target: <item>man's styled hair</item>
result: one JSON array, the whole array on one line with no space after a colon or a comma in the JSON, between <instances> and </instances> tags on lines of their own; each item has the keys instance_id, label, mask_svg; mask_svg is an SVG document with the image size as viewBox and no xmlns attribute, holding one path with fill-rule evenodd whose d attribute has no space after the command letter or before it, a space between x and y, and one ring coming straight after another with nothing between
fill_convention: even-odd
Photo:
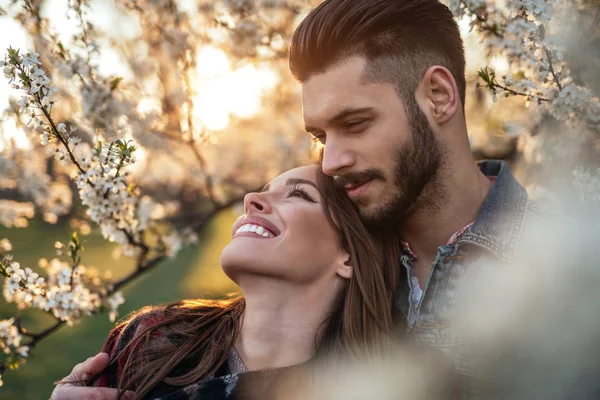
<instances>
[{"instance_id":1,"label":"man's styled hair","mask_svg":"<svg viewBox=\"0 0 600 400\"><path fill-rule=\"evenodd\" d=\"M456 82L463 108L465 101L465 62L463 45L457 25L450 10L437 0L326 0L308 14L295 31L291 42L289 62L292 74L302 82L351 56L363 56L368 61L363 75L366 82L388 82L394 84L401 99L409 103L413 103L415 92L427 69L435 65L443 66L451 72Z\"/></svg>"}]
</instances>

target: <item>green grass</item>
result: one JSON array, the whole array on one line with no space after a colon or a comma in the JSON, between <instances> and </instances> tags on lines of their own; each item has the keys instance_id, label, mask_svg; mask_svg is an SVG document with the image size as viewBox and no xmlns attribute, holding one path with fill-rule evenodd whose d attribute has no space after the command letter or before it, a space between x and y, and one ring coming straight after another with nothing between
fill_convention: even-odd
<instances>
[{"instance_id":1,"label":"green grass","mask_svg":"<svg viewBox=\"0 0 600 400\"><path fill-rule=\"evenodd\" d=\"M219 267L219 257L221 250L230 239L230 229L236 215L229 211L225 211L215 217L200 236L196 246L181 251L176 258L168 260L123 290L126 301L120 308L120 317L145 305L164 303L192 297L217 297L238 289L224 274ZM86 317L73 327L64 327L41 342L33 351L27 362L15 371L8 371L3 375L4 386L0 388L0 399L11 400L36 400L49 398L55 381L67 375L74 365L97 353L101 349L108 332L114 324L109 321L107 314L102 316ZM72 231L67 224L50 225L39 221L31 221L29 227L24 229L0 229L0 239L4 237L11 239L15 259L24 267L36 267L40 258L53 259L55 240L67 242ZM103 240L98 233L94 232L87 236L80 237L84 242L83 265L92 265L101 270L112 269L117 277L130 271L134 263L124 258L115 261L111 256L115 246ZM53 322L42 311L30 310L23 313L24 326L39 328ZM17 308L0 299L0 320L13 316Z\"/></svg>"}]
</instances>

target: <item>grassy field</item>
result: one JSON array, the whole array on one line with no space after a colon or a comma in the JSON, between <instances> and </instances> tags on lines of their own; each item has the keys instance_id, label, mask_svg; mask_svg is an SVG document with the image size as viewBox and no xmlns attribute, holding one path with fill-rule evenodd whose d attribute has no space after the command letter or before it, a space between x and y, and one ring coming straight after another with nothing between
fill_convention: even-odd
<instances>
[{"instance_id":1,"label":"grassy field","mask_svg":"<svg viewBox=\"0 0 600 400\"><path fill-rule=\"evenodd\" d=\"M201 297L216 297L237 290L235 285L224 275L219 266L220 250L229 242L232 223L236 217L232 211L225 211L213 219L205 231L200 235L199 242L195 247L183 250L176 258L159 265L156 269L123 290L127 302L120 307L120 317L145 305L164 303L186 298ZM86 318L73 327L64 327L38 345L25 365L15 371L7 371L3 377L4 386L0 388L0 400L36 400L49 398L54 382L68 374L73 366L101 349L107 334L114 324L109 321L107 315ZM0 229L0 238L9 238L13 244L15 260L20 262L23 268L37 266L39 258L51 259L54 254L54 243L57 239L66 243L72 231L67 224L50 225L39 221L32 221L27 229ZM92 265L102 270L113 269L116 277L128 273L134 264L126 259L114 260L111 255L115 247L102 239L98 233L83 236L85 250L82 261L83 265ZM52 322L44 313L30 310L23 313L24 326L43 327ZM0 320L13 316L16 308L0 299Z\"/></svg>"}]
</instances>

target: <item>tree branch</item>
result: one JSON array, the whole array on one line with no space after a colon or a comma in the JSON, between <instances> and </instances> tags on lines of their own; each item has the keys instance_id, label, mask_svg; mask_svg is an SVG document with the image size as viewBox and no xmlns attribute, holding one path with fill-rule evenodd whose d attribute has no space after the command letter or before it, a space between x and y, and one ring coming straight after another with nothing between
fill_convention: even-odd
<instances>
[{"instance_id":1,"label":"tree branch","mask_svg":"<svg viewBox=\"0 0 600 400\"><path fill-rule=\"evenodd\" d=\"M105 294L101 296L103 300L109 297L123 287L129 284L154 268L167 258L166 254L160 254L145 262L148 247L138 258L138 263L136 269L132 273L118 281L107 285L109 289ZM41 341L55 332L65 324L65 321L57 319L56 323L38 333L31 332L21 327L19 318L17 316L16 325L19 330L20 334L32 338L29 342L24 345L32 349ZM192 225L192 229L197 233L203 230L209 222L216 214L242 200L242 197L236 197L222 204L202 216L197 222ZM6 362L0 365L0 376L8 367ZM100 314L104 312L99 311L94 314Z\"/></svg>"}]
</instances>

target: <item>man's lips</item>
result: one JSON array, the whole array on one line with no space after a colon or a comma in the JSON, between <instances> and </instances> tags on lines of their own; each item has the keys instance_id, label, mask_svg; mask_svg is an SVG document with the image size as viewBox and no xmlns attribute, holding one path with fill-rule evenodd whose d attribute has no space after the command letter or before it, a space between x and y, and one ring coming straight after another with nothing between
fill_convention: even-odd
<instances>
[{"instance_id":1,"label":"man's lips","mask_svg":"<svg viewBox=\"0 0 600 400\"><path fill-rule=\"evenodd\" d=\"M347 184L343 186L345 190L349 197L353 198L362 196L366 191L369 184L370 183L372 182L373 178L371 178L356 184Z\"/></svg>"}]
</instances>

